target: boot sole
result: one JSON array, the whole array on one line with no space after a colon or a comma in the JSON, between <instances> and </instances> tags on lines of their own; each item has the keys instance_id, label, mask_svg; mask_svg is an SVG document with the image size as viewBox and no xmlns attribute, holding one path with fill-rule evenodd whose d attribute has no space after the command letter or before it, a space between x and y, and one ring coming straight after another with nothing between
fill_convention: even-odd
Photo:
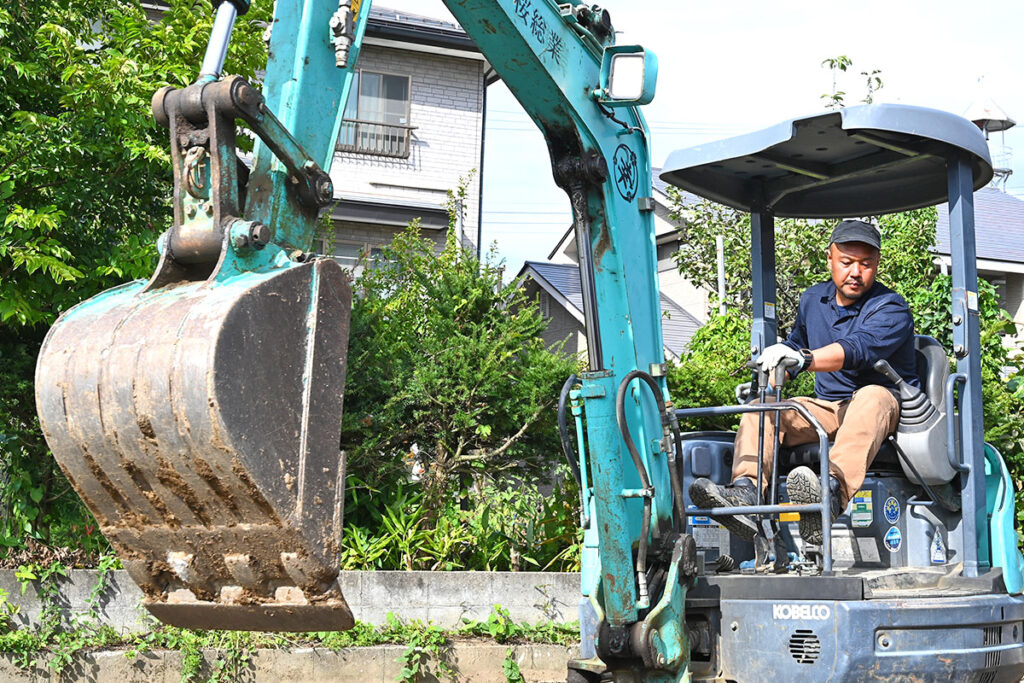
<instances>
[{"instance_id":1,"label":"boot sole","mask_svg":"<svg viewBox=\"0 0 1024 683\"><path fill-rule=\"evenodd\" d=\"M735 536L747 542L752 542L757 532L756 524L749 515L723 516L710 515L712 519L719 523ZM716 496L713 492L700 488L696 488L689 491L693 502L700 508L733 507L734 504L720 496Z\"/></svg>"},{"instance_id":2,"label":"boot sole","mask_svg":"<svg viewBox=\"0 0 1024 683\"><path fill-rule=\"evenodd\" d=\"M820 503L821 499L820 480L816 477L809 479L794 470L787 478L787 492L792 503L800 505ZM799 524L799 534L806 542L817 545L822 545L823 539L821 515L817 513L800 513ZM795 472L798 476L792 476Z\"/></svg>"}]
</instances>

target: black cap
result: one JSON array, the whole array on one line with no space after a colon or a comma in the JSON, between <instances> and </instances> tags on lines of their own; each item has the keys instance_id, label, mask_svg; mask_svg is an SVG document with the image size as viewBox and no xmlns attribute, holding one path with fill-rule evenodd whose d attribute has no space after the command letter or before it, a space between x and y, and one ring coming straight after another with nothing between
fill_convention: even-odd
<instances>
[{"instance_id":1,"label":"black cap","mask_svg":"<svg viewBox=\"0 0 1024 683\"><path fill-rule=\"evenodd\" d=\"M838 243L861 242L880 250L881 243L879 230L873 225L859 220L844 220L837 225L832 232L829 244Z\"/></svg>"}]
</instances>

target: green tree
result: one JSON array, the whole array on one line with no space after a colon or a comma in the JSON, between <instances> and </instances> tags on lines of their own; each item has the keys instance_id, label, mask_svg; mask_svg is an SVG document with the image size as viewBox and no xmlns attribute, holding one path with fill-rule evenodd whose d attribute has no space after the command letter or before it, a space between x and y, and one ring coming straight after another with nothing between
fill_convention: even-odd
<instances>
[{"instance_id":1,"label":"green tree","mask_svg":"<svg viewBox=\"0 0 1024 683\"><path fill-rule=\"evenodd\" d=\"M2 539L11 544L25 533L52 541L50 523L65 531L85 514L46 450L35 416L32 381L35 359L45 331L61 312L91 295L127 280L149 276L155 263L155 238L170 222L171 171L165 131L153 121L150 111L151 94L164 85L183 87L195 78L204 52L213 12L208 1L174 0L162 22L149 22L139 2L124 0L16 0L0 7L0 446ZM251 78L267 59L261 32L270 16L270 3L261 3L237 23L225 70Z\"/></svg>"},{"instance_id":2,"label":"green tree","mask_svg":"<svg viewBox=\"0 0 1024 683\"><path fill-rule=\"evenodd\" d=\"M833 58L827 58L821 62L821 66L829 68L832 78L832 91L821 95L820 99L824 101L827 109L838 110L844 106L846 92L839 90L838 79L841 73L847 72L853 65L852 59L844 54ZM861 101L866 104L873 104L875 93L884 86L881 76L882 71L878 68L859 72L864 80L865 94Z\"/></svg>"},{"instance_id":3,"label":"green tree","mask_svg":"<svg viewBox=\"0 0 1024 683\"><path fill-rule=\"evenodd\" d=\"M685 205L677 188L669 188L670 218L679 225L680 248L673 256L681 274L697 286L713 291L717 289L716 236L722 235L725 243L726 277L726 305L746 310L752 297L752 271L750 249L750 215L702 198L696 205ZM776 250L777 314L780 325L786 330L793 322L801 293L812 284L828 279L826 252L830 234L837 220L777 219L775 227ZM883 216L876 218L883 239L884 254L878 278L908 299L923 288L929 287L935 274L930 247L934 244L936 211L930 208Z\"/></svg>"},{"instance_id":4,"label":"green tree","mask_svg":"<svg viewBox=\"0 0 1024 683\"><path fill-rule=\"evenodd\" d=\"M410 449L417 445L417 458L425 468L423 483L429 500L460 490L474 473L527 475L541 464L548 468L559 455L553 408L562 381L579 367L577 362L545 347L540 335L546 324L533 303L516 283L501 284L502 270L491 262L481 263L459 245L452 229L440 255L434 253L435 243L422 235L415 224L394 239L376 263L368 265L356 283L357 296L353 308L342 443L349 457L349 470L367 482L382 483L408 475Z\"/></svg>"},{"instance_id":5,"label":"green tree","mask_svg":"<svg viewBox=\"0 0 1024 683\"><path fill-rule=\"evenodd\" d=\"M749 357L751 284L749 217L724 206L705 201L686 208L676 192L670 214L680 225L682 246L675 258L681 274L696 285L714 291L717 285L715 265L715 235L723 234L725 242L728 313L713 316L691 341L687 354L668 373L672 397L680 406L725 404L733 402L734 387L750 378L743 366ZM936 242L936 211L934 207L876 217L884 245L878 279L901 294L908 302L915 319L915 332L936 337L950 354L952 350L951 278L936 272L931 248ZM1011 318L999 306L994 286L982 280L979 284L982 342L982 367L986 436L1005 456L1018 477L1024 473L1024 406L1018 397L1020 368L1014 368L1006 347L1002 343L1002 335L1014 332ZM793 325L800 294L808 285L829 279L824 252L835 221L809 221L781 219L776 222L776 247L778 294L778 318L781 336ZM789 395L810 395L814 390L808 374L786 389ZM731 428L736 420L704 420L691 426L695 428Z\"/></svg>"}]
</instances>

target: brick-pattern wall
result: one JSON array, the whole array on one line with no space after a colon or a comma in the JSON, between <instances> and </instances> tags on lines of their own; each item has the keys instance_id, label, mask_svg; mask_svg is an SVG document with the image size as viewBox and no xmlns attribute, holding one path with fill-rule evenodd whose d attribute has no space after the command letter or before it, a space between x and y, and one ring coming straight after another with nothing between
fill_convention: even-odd
<instances>
[{"instance_id":1,"label":"brick-pattern wall","mask_svg":"<svg viewBox=\"0 0 1024 683\"><path fill-rule=\"evenodd\" d=\"M402 159L352 153L338 153L330 170L337 193L375 198L444 204L447 190L456 188L460 177L479 167L482 137L483 107L483 61L404 50L365 44L360 56L360 70L410 76L411 107L409 125L413 126L410 157ZM468 188L464 211L464 231L474 246L478 223L479 175L475 174ZM345 232L356 224L339 224L339 239L350 239Z\"/></svg>"},{"instance_id":2,"label":"brick-pattern wall","mask_svg":"<svg viewBox=\"0 0 1024 683\"><path fill-rule=\"evenodd\" d=\"M1011 344L1024 350L1024 274L1012 273L1007 273L1003 299L1002 303L1013 319L1017 327L1017 332L1012 339Z\"/></svg>"},{"instance_id":3,"label":"brick-pattern wall","mask_svg":"<svg viewBox=\"0 0 1024 683\"><path fill-rule=\"evenodd\" d=\"M565 308L552 298L532 279L528 279L523 285L528 297L537 302L542 313L549 323L541 335L547 347L565 342L561 352L567 355L573 355L586 348L585 337L582 324L568 312ZM549 297L548 302L543 301L544 297Z\"/></svg>"}]
</instances>

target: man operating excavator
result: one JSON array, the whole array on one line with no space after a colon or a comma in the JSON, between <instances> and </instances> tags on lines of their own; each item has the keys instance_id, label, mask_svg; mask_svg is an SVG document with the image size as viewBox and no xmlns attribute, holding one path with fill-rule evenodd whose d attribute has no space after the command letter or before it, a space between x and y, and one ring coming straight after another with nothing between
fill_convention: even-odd
<instances>
[{"instance_id":1,"label":"man operating excavator","mask_svg":"<svg viewBox=\"0 0 1024 683\"><path fill-rule=\"evenodd\" d=\"M896 429L899 419L899 399L893 382L873 369L874 362L885 359L908 384L921 388L916 371L913 318L904 298L876 280L882 246L879 231L873 224L857 220L840 221L832 233L826 257L832 280L811 286L801 296L796 321L786 341L767 347L755 361L763 373L773 378L776 367L785 360L791 377L804 371L815 371L815 397L795 397L822 425L835 445L830 447L831 516L834 521L861 486L867 470L884 439ZM758 488L770 485L774 438L788 448L818 439L811 425L795 411L779 411L777 431L771 419L764 420L762 481L757 483L760 418L757 413L744 413L735 439L731 486L720 486L705 478L696 479L689 489L693 503L703 508L758 505ZM799 466L787 475L787 492L796 505L821 502L820 478L809 467ZM714 517L731 532L748 541L755 537L757 526L750 515ZM819 513L803 513L800 518L800 537L814 545L822 543L822 523Z\"/></svg>"}]
</instances>

